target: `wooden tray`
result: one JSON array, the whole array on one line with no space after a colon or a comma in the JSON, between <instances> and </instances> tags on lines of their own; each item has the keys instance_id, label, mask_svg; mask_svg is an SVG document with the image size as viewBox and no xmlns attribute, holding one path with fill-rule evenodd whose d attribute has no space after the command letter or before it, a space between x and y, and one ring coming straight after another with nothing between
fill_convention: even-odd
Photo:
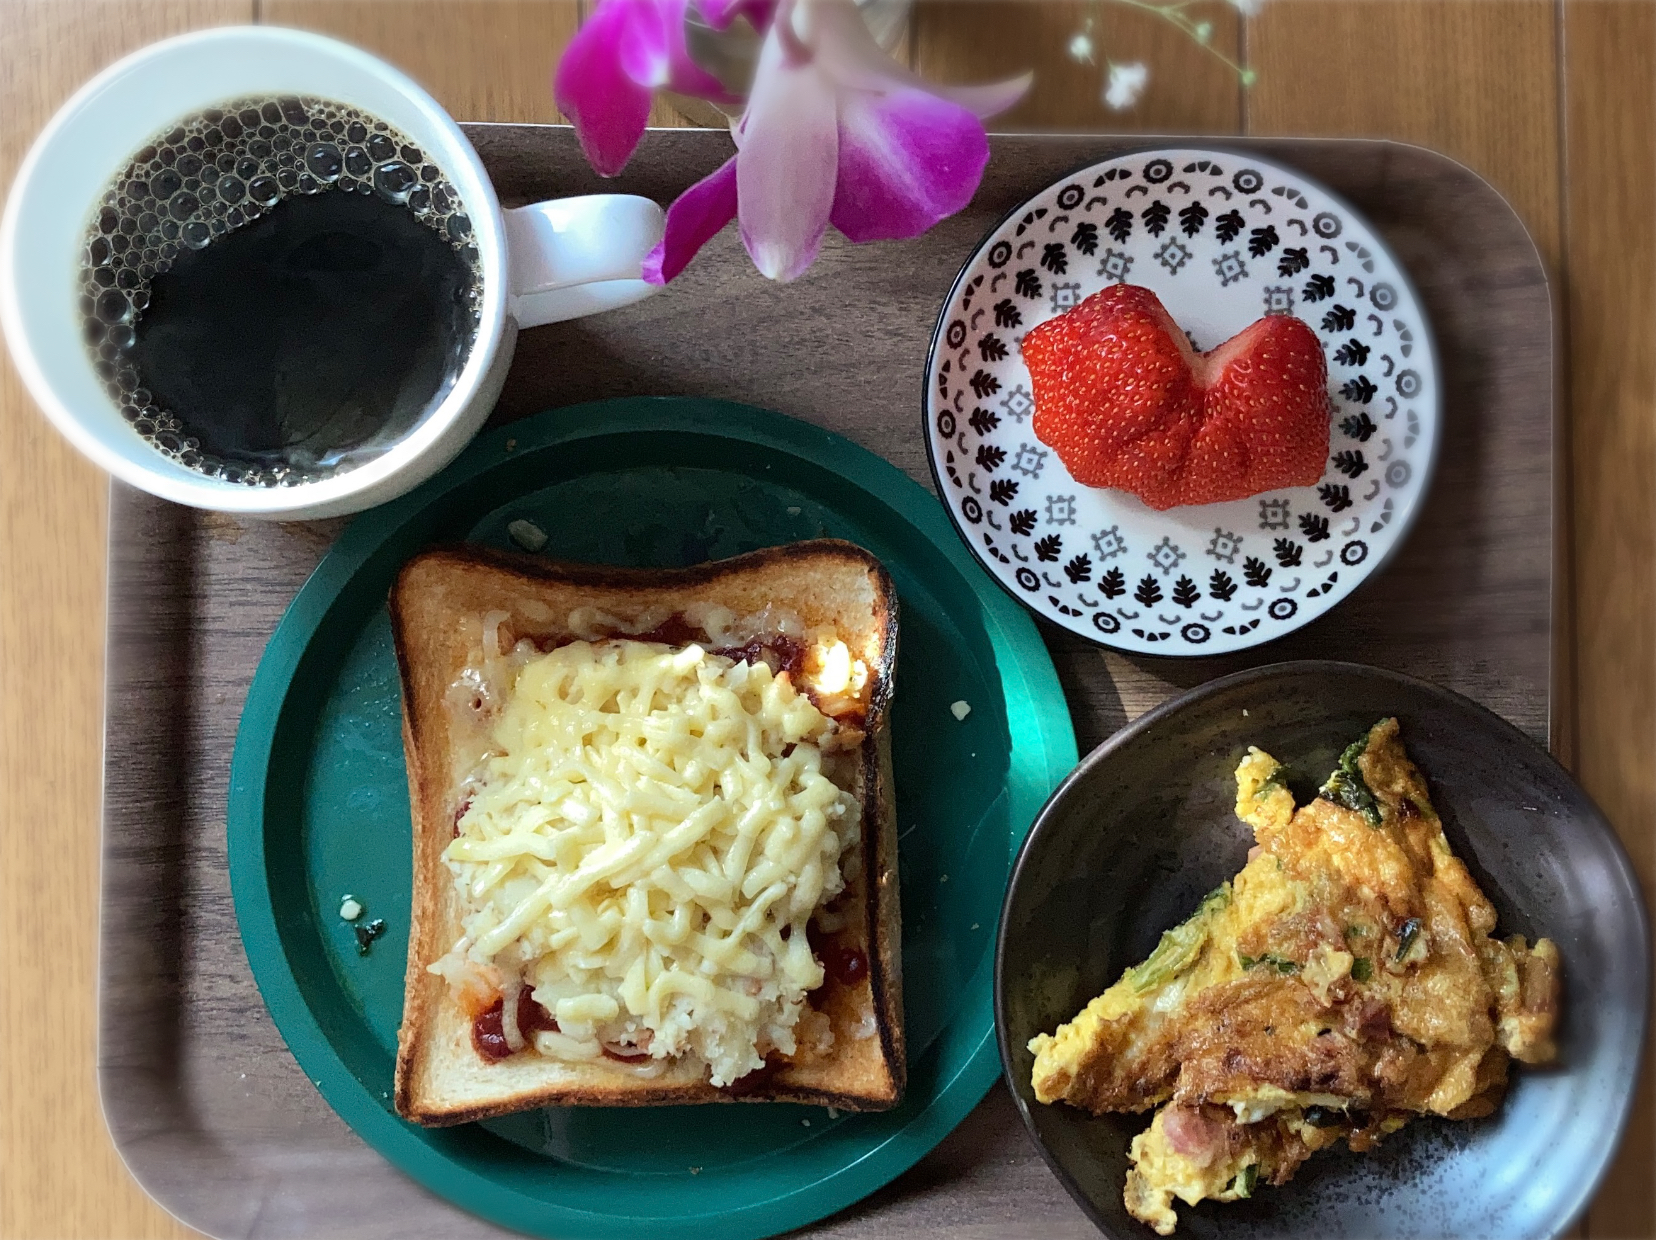
<instances>
[{"instance_id":1,"label":"wooden tray","mask_svg":"<svg viewBox=\"0 0 1656 1240\"><path fill-rule=\"evenodd\" d=\"M293 1061L262 1005L240 945L226 877L224 819L228 766L243 698L269 633L342 523L258 524L176 507L114 484L111 495L99 1067L104 1110L116 1145L142 1186L182 1220L217 1237L456 1239L502 1233L425 1192L381 1160L330 1111ZM1221 659L1175 660L1107 654L1049 626L1041 627L1066 688L1083 753L1141 712L1182 689L1238 668L1298 657L1338 658L1395 667L1477 698L1543 742L1553 733L1554 410L1553 326L1547 278L1525 229L1499 194L1465 167L1426 150L1371 140L1210 140L1296 165L1365 211L1407 266L1433 318L1445 372L1445 427L1436 479L1413 534L1391 564L1330 615L1273 645ZM922 372L937 308L973 245L1008 209L1070 169L1158 140L1024 136L995 138L992 165L971 207L916 242L852 247L831 237L816 268L792 287L764 282L727 229L664 294L621 311L524 333L495 421L599 397L646 394L715 396L773 408L849 435L930 486L920 430ZM825 1235L1096 1235L1031 1147L1001 1085L948 1140L890 1187L812 1230ZM653 131L622 177L601 182L564 127L468 125L505 203L615 189L667 200L729 156L729 136L717 131Z\"/></svg>"}]
</instances>

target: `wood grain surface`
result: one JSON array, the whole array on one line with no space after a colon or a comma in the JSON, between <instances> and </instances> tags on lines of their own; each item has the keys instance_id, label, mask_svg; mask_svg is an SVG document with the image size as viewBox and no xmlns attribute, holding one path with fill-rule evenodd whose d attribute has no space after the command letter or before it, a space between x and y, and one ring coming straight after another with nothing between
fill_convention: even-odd
<instances>
[{"instance_id":1,"label":"wood grain surface","mask_svg":"<svg viewBox=\"0 0 1656 1240\"><path fill-rule=\"evenodd\" d=\"M1656 115L1656 5L1635 3L1568 5L1562 31L1570 71L1565 75L1564 256L1573 466L1572 487L1577 775L1622 834L1648 897L1656 890L1656 704L1650 688L1656 681L1656 488L1656 206L1656 147L1650 122ZM1585 1220L1589 1236L1649 1236L1656 1212L1656 1049L1648 1045L1640 1101L1617 1162Z\"/></svg>"},{"instance_id":2,"label":"wood grain surface","mask_svg":"<svg viewBox=\"0 0 1656 1240\"><path fill-rule=\"evenodd\" d=\"M1041 75L1020 122L1106 131L1360 133L1434 145L1476 169L1511 198L1554 267L1568 348L1574 527L1570 587L1577 771L1620 830L1647 885L1656 880L1656 659L1656 553L1650 480L1656 467L1656 214L1650 209L1656 184L1656 12L1645 2L1406 0L1363 4L1276 0L1240 27L1220 3L1204 8L1261 79L1247 94L1154 22L1107 5L1095 10L1111 56L1147 58L1155 78L1139 110L1122 116L1098 107L1098 79L1065 61L1062 46L1084 12L1068 5L918 5L910 38L913 61L945 81L1032 67ZM0 1237L146 1237L190 1234L152 1205L124 1174L103 1130L96 1094L93 1039L105 532L104 482L45 427L6 361L0 361L0 767L11 795L0 843L0 924L9 936L0 985ZM374 0L313 6L244 0L0 0L0 183L8 183L30 138L76 85L112 58L163 35L215 23L261 18L316 26L361 42L421 77L462 119L550 119L547 74L578 13L569 3ZM1642 1115L1584 1226L1592 1237L1656 1235L1649 1069ZM1026 1221L982 1201L983 1236L1027 1233ZM971 1144L987 1134L963 1129L951 1142Z\"/></svg>"}]
</instances>

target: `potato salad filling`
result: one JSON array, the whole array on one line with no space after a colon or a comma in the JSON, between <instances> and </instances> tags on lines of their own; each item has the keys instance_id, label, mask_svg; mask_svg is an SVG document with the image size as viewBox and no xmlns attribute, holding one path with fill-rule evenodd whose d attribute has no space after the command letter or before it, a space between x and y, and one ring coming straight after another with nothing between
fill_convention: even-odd
<instances>
[{"instance_id":1,"label":"potato salad filling","mask_svg":"<svg viewBox=\"0 0 1656 1240\"><path fill-rule=\"evenodd\" d=\"M500 997L515 1006L526 993L553 1019L525 1034L508 1018L506 1037L568 1062L624 1058L645 1075L684 1054L705 1060L712 1085L724 1086L763 1066L768 1053L794 1054L810 992L824 982L806 933L811 914L841 891L860 836L860 805L823 770L834 763L837 725L783 671L710 653L701 646L605 638L514 654L510 687L489 718L487 752L468 782L469 799L457 807L456 835L445 851L463 916L463 937L435 965L473 1012Z\"/></svg>"}]
</instances>

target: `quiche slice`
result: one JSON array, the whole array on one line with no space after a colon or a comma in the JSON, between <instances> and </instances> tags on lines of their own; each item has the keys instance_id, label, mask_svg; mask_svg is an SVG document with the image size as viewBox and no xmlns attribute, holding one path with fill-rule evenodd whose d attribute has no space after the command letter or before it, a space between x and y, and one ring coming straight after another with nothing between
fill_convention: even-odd
<instances>
[{"instance_id":1,"label":"quiche slice","mask_svg":"<svg viewBox=\"0 0 1656 1240\"><path fill-rule=\"evenodd\" d=\"M1172 1202L1247 1198L1259 1183L1284 1184L1310 1154L1343 1138L1359 1152L1420 1114L1469 1119L1491 1114L1505 1091L1510 1059L1538 1065L1554 1058L1560 958L1551 940L1495 939L1496 912L1447 843L1422 776L1404 752L1396 719L1384 719L1347 749L1315 800L1297 810L1278 761L1253 748L1237 768L1237 815L1254 829L1257 843L1237 877L1209 894L1189 920L1165 933L1152 953L1056 1032L1032 1038L1034 1092L1042 1103L1066 1102L1094 1113L1157 1110L1149 1127L1133 1140L1124 1197L1129 1213L1165 1236L1177 1226Z\"/></svg>"}]
</instances>

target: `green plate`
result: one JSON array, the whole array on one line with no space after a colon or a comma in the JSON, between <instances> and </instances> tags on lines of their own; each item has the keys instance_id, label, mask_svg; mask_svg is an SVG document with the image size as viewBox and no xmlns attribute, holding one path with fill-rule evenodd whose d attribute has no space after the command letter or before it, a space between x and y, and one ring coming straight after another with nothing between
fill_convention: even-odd
<instances>
[{"instance_id":1,"label":"green plate","mask_svg":"<svg viewBox=\"0 0 1656 1240\"><path fill-rule=\"evenodd\" d=\"M703 1228L723 1240L769 1235L820 1219L886 1184L930 1150L975 1106L999 1073L991 1004L994 933L1012 858L1042 802L1077 760L1069 712L1052 664L1031 620L971 560L935 499L893 466L839 436L765 410L706 400L630 398L552 411L485 435L444 472L406 497L357 518L315 570L272 637L247 696L232 766L227 823L232 890L244 944L262 995L294 1055L329 1103L361 1137L423 1186L490 1220L534 1235L616 1237ZM395 1116L389 1099L401 1003L411 876L410 820L400 733L400 693L384 599L398 567L428 544L463 539L508 548L507 523L524 516L551 535L543 554L577 561L672 567L827 534L867 547L888 566L901 598L901 631L892 731L899 825L909 1089L902 1105L884 1114L831 1116L825 1109L781 1104L638 1109L555 1108L452 1129L424 1130ZM337 908L349 892L388 928L364 957ZM962 722L949 709L961 699L973 708Z\"/></svg>"}]
</instances>

